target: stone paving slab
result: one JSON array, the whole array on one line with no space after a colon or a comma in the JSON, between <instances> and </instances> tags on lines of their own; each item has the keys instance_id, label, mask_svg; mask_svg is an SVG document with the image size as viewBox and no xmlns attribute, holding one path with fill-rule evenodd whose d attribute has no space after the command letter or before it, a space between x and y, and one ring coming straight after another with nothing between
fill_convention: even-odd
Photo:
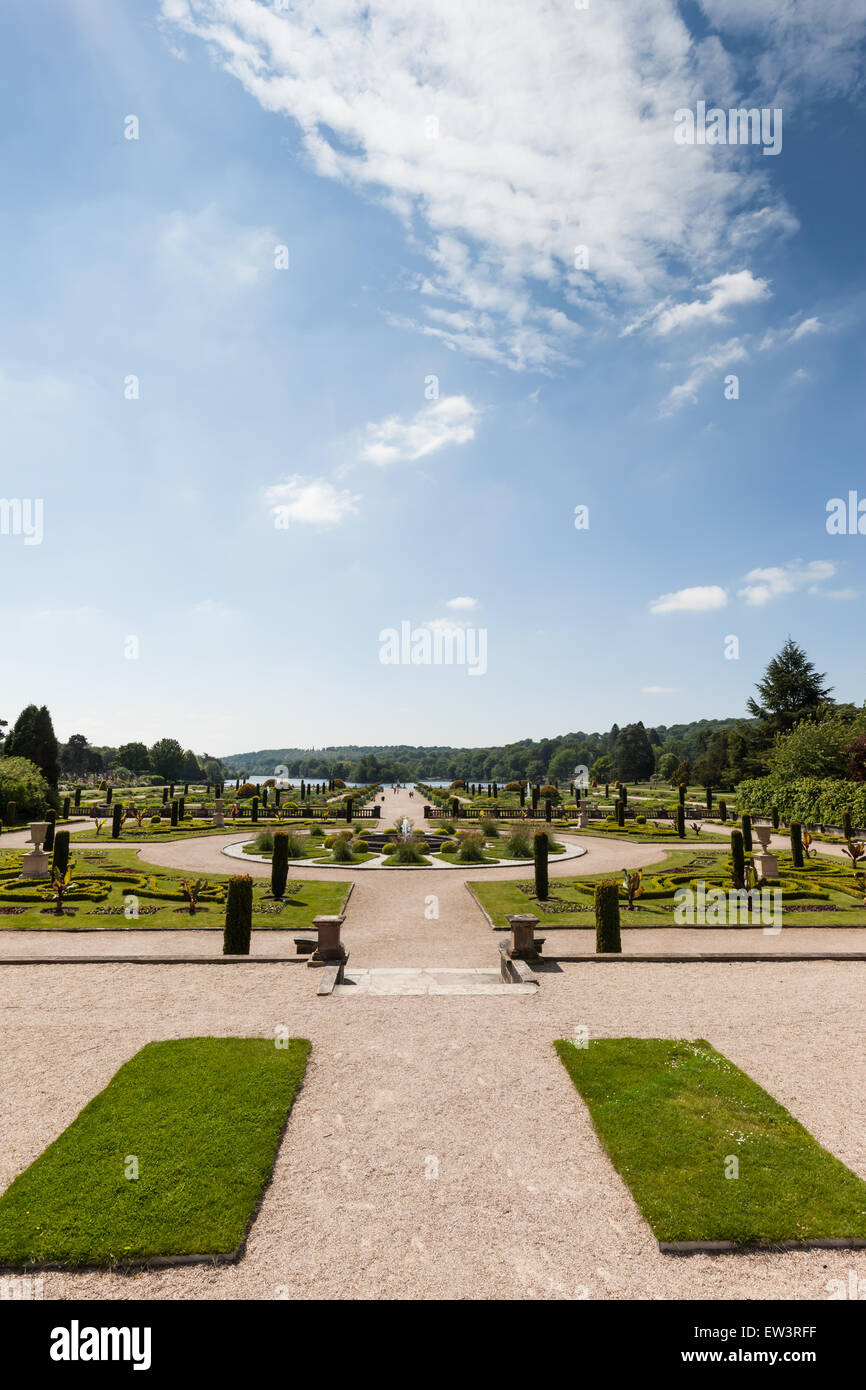
<instances>
[{"instance_id":1,"label":"stone paving slab","mask_svg":"<svg viewBox=\"0 0 866 1390\"><path fill-rule=\"evenodd\" d=\"M497 995L513 997L533 995L537 992L537 983L511 984L502 982L499 970L479 968L438 968L423 969L382 969L352 970L346 973L343 984L336 987L333 992L336 996L369 995Z\"/></svg>"}]
</instances>

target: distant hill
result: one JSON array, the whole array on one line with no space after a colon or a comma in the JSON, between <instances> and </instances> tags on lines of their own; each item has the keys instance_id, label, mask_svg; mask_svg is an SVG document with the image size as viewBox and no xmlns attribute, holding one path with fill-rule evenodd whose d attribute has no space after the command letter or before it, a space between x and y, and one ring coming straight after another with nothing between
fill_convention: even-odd
<instances>
[{"instance_id":1,"label":"distant hill","mask_svg":"<svg viewBox=\"0 0 866 1390\"><path fill-rule=\"evenodd\" d=\"M607 750L612 733L578 731L538 740L526 739L503 745L462 748L444 745L331 745L316 749L292 747L263 749L222 756L221 761L228 774L277 775L277 768L288 768L288 776L316 778L339 776L349 780L412 780L466 778L478 780L507 780L512 777L554 775L564 780L576 763L590 763ZM689 724L646 726L650 742L658 748L671 746L678 754L691 760L701 755L713 734L754 722L733 717L726 719L693 721Z\"/></svg>"}]
</instances>

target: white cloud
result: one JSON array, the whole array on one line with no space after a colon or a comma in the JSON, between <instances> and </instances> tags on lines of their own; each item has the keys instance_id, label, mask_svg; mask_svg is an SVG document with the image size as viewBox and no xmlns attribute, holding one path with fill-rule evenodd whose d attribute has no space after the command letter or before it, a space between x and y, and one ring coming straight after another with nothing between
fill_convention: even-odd
<instances>
[{"instance_id":1,"label":"white cloud","mask_svg":"<svg viewBox=\"0 0 866 1390\"><path fill-rule=\"evenodd\" d=\"M722 386L721 377L725 368L748 357L748 352L743 342L736 337L724 343L717 344L691 359L685 380L672 388L660 406L660 413L664 416L671 415L687 403L697 404L699 391L706 380L714 375L719 377L719 391Z\"/></svg>"},{"instance_id":2,"label":"white cloud","mask_svg":"<svg viewBox=\"0 0 866 1390\"><path fill-rule=\"evenodd\" d=\"M664 336L676 330L728 322L733 309L767 299L771 294L767 280L755 277L747 268L736 272L720 274L708 283L697 288L707 293L704 298L675 304L664 301L624 329L624 337L638 329L646 327L655 335Z\"/></svg>"},{"instance_id":3,"label":"white cloud","mask_svg":"<svg viewBox=\"0 0 866 1390\"><path fill-rule=\"evenodd\" d=\"M698 0L709 20L738 42L758 40L756 83L764 92L764 104L791 98L795 94L824 99L846 95L863 88L863 42L866 35L866 3L862 0L794 0L745 0Z\"/></svg>"},{"instance_id":4,"label":"white cloud","mask_svg":"<svg viewBox=\"0 0 866 1390\"><path fill-rule=\"evenodd\" d=\"M455 609L472 609L477 606L478 600L472 597L455 597L446 602L447 607Z\"/></svg>"},{"instance_id":5,"label":"white cloud","mask_svg":"<svg viewBox=\"0 0 866 1390\"><path fill-rule=\"evenodd\" d=\"M362 460L381 466L397 462L413 461L429 455L450 444L463 444L473 440L475 433L475 423L481 412L464 396L449 396L433 402L418 412L411 420L405 421L396 416L367 425L367 440L361 452Z\"/></svg>"},{"instance_id":6,"label":"white cloud","mask_svg":"<svg viewBox=\"0 0 866 1390\"><path fill-rule=\"evenodd\" d=\"M825 326L817 316L812 316L808 318L790 322L781 328L777 329L767 329L760 344L760 350L764 351L770 348L785 346L800 341L806 337L822 331Z\"/></svg>"},{"instance_id":7,"label":"white cloud","mask_svg":"<svg viewBox=\"0 0 866 1390\"><path fill-rule=\"evenodd\" d=\"M662 595L650 604L650 611L655 614L665 614L675 612L701 612L710 611L724 607L727 603L727 593L723 587L716 585L690 587Z\"/></svg>"},{"instance_id":8,"label":"white cloud","mask_svg":"<svg viewBox=\"0 0 866 1390\"><path fill-rule=\"evenodd\" d=\"M277 237L270 228L238 225L226 221L214 204L195 212L173 211L161 219L157 233L157 253L163 270L198 289L205 288L210 292L229 292L249 287L262 281L266 275L274 273L274 254Z\"/></svg>"},{"instance_id":9,"label":"white cloud","mask_svg":"<svg viewBox=\"0 0 866 1390\"><path fill-rule=\"evenodd\" d=\"M418 313L393 316L454 348L519 369L568 361L577 326L562 304L584 314L610 316L610 301L623 297L632 308L718 274L732 263L742 266L747 249L797 226L763 166L744 150L721 159L711 146L676 147L673 112L711 93L720 102L741 97L740 52L731 54L714 35L696 41L683 21L677 0L630 0L581 12L564 0L535 7L518 0L437 0L430 5L361 4L359 0L297 0L285 8L245 0L161 0L164 20L201 40L264 108L295 120L314 171L376 198L403 222L410 246L430 264L415 284Z\"/></svg>"},{"instance_id":10,"label":"white cloud","mask_svg":"<svg viewBox=\"0 0 866 1390\"><path fill-rule=\"evenodd\" d=\"M357 513L360 497L352 495L348 490L338 490L326 478L310 478L296 475L266 489L265 495L268 504L281 519L309 525L330 526L337 525L347 517Z\"/></svg>"},{"instance_id":11,"label":"white cloud","mask_svg":"<svg viewBox=\"0 0 866 1390\"><path fill-rule=\"evenodd\" d=\"M836 574L837 566L831 562L819 561L808 562L794 561L782 567L755 568L745 576L744 586L737 593L749 606L762 606L771 600L789 595L805 588L811 593L827 593L819 586Z\"/></svg>"}]
</instances>

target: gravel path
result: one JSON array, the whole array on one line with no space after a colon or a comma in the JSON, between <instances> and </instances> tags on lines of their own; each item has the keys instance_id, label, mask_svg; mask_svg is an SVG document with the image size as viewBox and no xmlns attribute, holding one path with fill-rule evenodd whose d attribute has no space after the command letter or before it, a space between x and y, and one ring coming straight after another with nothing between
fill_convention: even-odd
<instances>
[{"instance_id":1,"label":"gravel path","mask_svg":"<svg viewBox=\"0 0 866 1390\"><path fill-rule=\"evenodd\" d=\"M244 1259L237 1267L182 1269L125 1276L108 1273L45 1274L45 1298L529 1298L646 1298L825 1298L829 1278L866 1277L866 1251L663 1258L595 1138L586 1111L551 1048L552 1040L586 1024L592 1036L682 1036L708 1039L789 1107L823 1144L866 1178L866 1088L863 1010L866 965L567 966L544 979L534 998L400 997L314 998L312 972L300 967L54 967L0 972L4 1046L0 1055L0 1123L7 1140L0 1161L3 1186L48 1144L137 1049L152 1039L205 1034L270 1036L281 1023L314 1042L312 1060Z\"/></svg>"}]
</instances>

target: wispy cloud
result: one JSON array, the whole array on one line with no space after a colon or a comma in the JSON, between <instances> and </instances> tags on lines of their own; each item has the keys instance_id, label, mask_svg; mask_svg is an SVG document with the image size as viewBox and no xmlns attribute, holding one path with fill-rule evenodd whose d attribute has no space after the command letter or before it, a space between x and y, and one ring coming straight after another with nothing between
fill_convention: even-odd
<instances>
[{"instance_id":1,"label":"wispy cloud","mask_svg":"<svg viewBox=\"0 0 866 1390\"><path fill-rule=\"evenodd\" d=\"M408 421L393 415L380 422L368 424L366 441L361 452L361 460L381 466L399 462L410 462L427 456L450 444L464 444L474 439L476 422L482 412L465 397L454 395L432 402Z\"/></svg>"},{"instance_id":2,"label":"wispy cloud","mask_svg":"<svg viewBox=\"0 0 866 1390\"><path fill-rule=\"evenodd\" d=\"M446 601L446 606L453 609L473 609L477 606L478 600L473 597L456 597Z\"/></svg>"},{"instance_id":3,"label":"wispy cloud","mask_svg":"<svg viewBox=\"0 0 866 1390\"><path fill-rule=\"evenodd\" d=\"M797 226L763 168L748 160L718 160L714 149L693 147L680 159L673 145L673 112L710 89L724 100L743 90L739 55L714 37L696 43L674 0L593 7L587 14L564 4L528 7L523 0L476 0L470 9L454 0L406 9L400 5L347 6L344 0L294 0L291 6L254 4L247 0L162 0L162 14L170 26L199 37L265 109L294 119L315 172L374 196L404 224L408 241L429 267L414 280L415 310L392 318L481 358L542 370L569 357L579 315L593 320L657 299L678 285L710 282L711 305L673 307L658 331L691 321L716 321L738 292L753 289L741 267L748 248Z\"/></svg>"},{"instance_id":4,"label":"wispy cloud","mask_svg":"<svg viewBox=\"0 0 866 1390\"><path fill-rule=\"evenodd\" d=\"M677 688L658 685L648 685L642 687L642 693L649 694L660 694L677 693Z\"/></svg>"}]
</instances>

